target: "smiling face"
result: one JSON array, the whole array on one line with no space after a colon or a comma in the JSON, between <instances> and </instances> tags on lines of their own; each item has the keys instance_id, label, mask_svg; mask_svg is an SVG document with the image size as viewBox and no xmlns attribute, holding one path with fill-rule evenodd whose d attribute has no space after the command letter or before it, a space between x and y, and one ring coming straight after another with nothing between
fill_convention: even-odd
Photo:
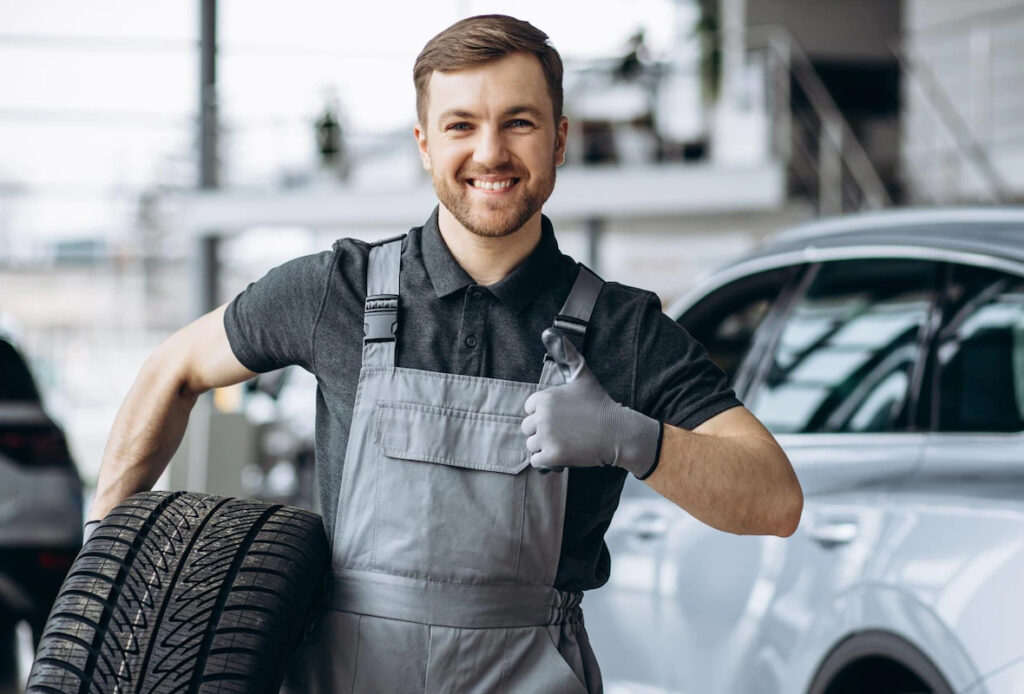
<instances>
[{"instance_id":1,"label":"smiling face","mask_svg":"<svg viewBox=\"0 0 1024 694\"><path fill-rule=\"evenodd\" d=\"M564 158L568 121L564 116L555 121L553 107L539 61L530 53L513 53L490 63L448 72L433 71L430 79L425 123L417 124L415 133L424 167L431 173L434 187L443 209L468 232L482 237L506 237L528 224L540 224L540 209L552 192L555 180L555 168Z\"/></svg>"}]
</instances>

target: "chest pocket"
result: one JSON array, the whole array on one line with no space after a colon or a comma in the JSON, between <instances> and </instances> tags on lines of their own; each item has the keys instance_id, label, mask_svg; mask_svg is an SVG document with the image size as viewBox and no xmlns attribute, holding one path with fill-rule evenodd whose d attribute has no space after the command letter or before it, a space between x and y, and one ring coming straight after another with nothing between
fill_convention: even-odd
<instances>
[{"instance_id":1,"label":"chest pocket","mask_svg":"<svg viewBox=\"0 0 1024 694\"><path fill-rule=\"evenodd\" d=\"M520 425L523 418L506 414L486 413L418 403L383 401L375 405L373 438L378 459L374 489L374 568L391 573L463 583L501 583L517 581L520 560L527 481L533 474Z\"/></svg>"},{"instance_id":2,"label":"chest pocket","mask_svg":"<svg viewBox=\"0 0 1024 694\"><path fill-rule=\"evenodd\" d=\"M375 441L383 455L394 458L438 463L462 468L512 474L522 472L529 464L529 456L520 427L523 418L509 415L482 413L423 404L382 402L376 406Z\"/></svg>"}]
</instances>

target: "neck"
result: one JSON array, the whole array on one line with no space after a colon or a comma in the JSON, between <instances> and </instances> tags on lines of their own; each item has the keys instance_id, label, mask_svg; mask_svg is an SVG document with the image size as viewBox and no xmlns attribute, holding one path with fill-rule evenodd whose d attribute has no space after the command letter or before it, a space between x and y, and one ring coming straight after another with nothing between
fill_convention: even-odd
<instances>
[{"instance_id":1,"label":"neck","mask_svg":"<svg viewBox=\"0 0 1024 694\"><path fill-rule=\"evenodd\" d=\"M487 286L500 281L525 260L538 244L541 237L541 215L539 211L515 232L503 237L485 237L469 232L442 204L439 209L438 224L441 235L453 257L478 285Z\"/></svg>"}]
</instances>

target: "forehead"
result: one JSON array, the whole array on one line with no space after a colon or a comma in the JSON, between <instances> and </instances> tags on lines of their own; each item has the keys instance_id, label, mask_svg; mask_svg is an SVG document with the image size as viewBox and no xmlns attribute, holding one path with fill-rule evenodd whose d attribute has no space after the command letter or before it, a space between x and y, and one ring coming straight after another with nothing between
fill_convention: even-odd
<instances>
[{"instance_id":1,"label":"forehead","mask_svg":"<svg viewBox=\"0 0 1024 694\"><path fill-rule=\"evenodd\" d=\"M428 83L428 120L433 120L444 111L455 110L471 112L482 117L503 111L512 104L531 106L542 113L550 113L553 106L539 60L534 55L527 53L514 53L491 62L476 66L446 72L434 71Z\"/></svg>"}]
</instances>

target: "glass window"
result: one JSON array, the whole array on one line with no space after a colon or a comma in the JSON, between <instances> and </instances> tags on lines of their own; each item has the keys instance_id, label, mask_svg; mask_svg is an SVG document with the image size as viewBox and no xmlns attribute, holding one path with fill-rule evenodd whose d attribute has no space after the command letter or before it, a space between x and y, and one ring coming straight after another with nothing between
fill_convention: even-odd
<instances>
[{"instance_id":1,"label":"glass window","mask_svg":"<svg viewBox=\"0 0 1024 694\"><path fill-rule=\"evenodd\" d=\"M947 292L946 319L938 337L934 355L938 388L938 430L943 431L974 431L1011 432L1024 430L1024 279L991 270L966 266L952 266Z\"/></svg>"},{"instance_id":2,"label":"glass window","mask_svg":"<svg viewBox=\"0 0 1024 694\"><path fill-rule=\"evenodd\" d=\"M39 397L32 379L25 362L11 344L0 338L0 401L37 401Z\"/></svg>"},{"instance_id":3,"label":"glass window","mask_svg":"<svg viewBox=\"0 0 1024 694\"><path fill-rule=\"evenodd\" d=\"M719 288L693 306L678 322L707 349L710 357L726 374L731 382L735 381L736 373L750 349L756 331L767 315L772 304L792 278L803 266L777 269L748 276Z\"/></svg>"},{"instance_id":4,"label":"glass window","mask_svg":"<svg viewBox=\"0 0 1024 694\"><path fill-rule=\"evenodd\" d=\"M764 380L749 399L752 412L774 433L882 432L901 428L914 365L918 358L921 333L932 304L938 266L931 262L894 259L868 259L823 263L805 294L796 302L786 318Z\"/></svg>"}]
</instances>

